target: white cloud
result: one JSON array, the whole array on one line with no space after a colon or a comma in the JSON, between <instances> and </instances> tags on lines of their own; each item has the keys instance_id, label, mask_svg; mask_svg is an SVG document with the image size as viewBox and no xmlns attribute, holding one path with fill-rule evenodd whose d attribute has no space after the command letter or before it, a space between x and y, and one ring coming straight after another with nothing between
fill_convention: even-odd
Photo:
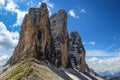
<instances>
[{"instance_id":1,"label":"white cloud","mask_svg":"<svg viewBox=\"0 0 120 80\"><path fill-rule=\"evenodd\" d=\"M49 6L47 7L53 8L54 7L54 3L49 2L49 0L43 0L41 1L45 3Z\"/></svg>"},{"instance_id":2,"label":"white cloud","mask_svg":"<svg viewBox=\"0 0 120 80\"><path fill-rule=\"evenodd\" d=\"M87 46L91 46L92 45L93 46L97 43L95 41L91 41L89 42L83 42L83 44Z\"/></svg>"},{"instance_id":3,"label":"white cloud","mask_svg":"<svg viewBox=\"0 0 120 80\"><path fill-rule=\"evenodd\" d=\"M70 9L68 13L71 17L78 19L79 17L78 15L77 17L73 9Z\"/></svg>"},{"instance_id":4,"label":"white cloud","mask_svg":"<svg viewBox=\"0 0 120 80\"><path fill-rule=\"evenodd\" d=\"M0 5L4 6L3 5L5 4L5 0L0 0Z\"/></svg>"},{"instance_id":5,"label":"white cloud","mask_svg":"<svg viewBox=\"0 0 120 80\"><path fill-rule=\"evenodd\" d=\"M82 13L86 13L88 12L84 9L81 9L80 12Z\"/></svg>"},{"instance_id":6,"label":"white cloud","mask_svg":"<svg viewBox=\"0 0 120 80\"><path fill-rule=\"evenodd\" d=\"M11 0L7 3L7 7L6 5L5 10L13 12L17 9L15 8L18 8L18 5L16 4Z\"/></svg>"},{"instance_id":7,"label":"white cloud","mask_svg":"<svg viewBox=\"0 0 120 80\"><path fill-rule=\"evenodd\" d=\"M49 15L51 16L52 14L52 10L54 7L54 3L53 3L48 0L42 0L42 1L38 3L38 6L42 5L41 4L41 2L43 2L47 4L47 7L49 11Z\"/></svg>"},{"instance_id":8,"label":"white cloud","mask_svg":"<svg viewBox=\"0 0 120 80\"><path fill-rule=\"evenodd\" d=\"M4 55L0 56L0 63L1 63L8 60L9 58L9 56L7 55Z\"/></svg>"},{"instance_id":9,"label":"white cloud","mask_svg":"<svg viewBox=\"0 0 120 80\"><path fill-rule=\"evenodd\" d=\"M95 70L95 71L99 73L109 71L112 75L115 71L116 72L120 71L119 69L120 67L120 51L116 52L113 52L109 53L102 50L87 50L86 52L86 56L87 56L86 60L89 66L90 67Z\"/></svg>"},{"instance_id":10,"label":"white cloud","mask_svg":"<svg viewBox=\"0 0 120 80\"><path fill-rule=\"evenodd\" d=\"M5 64L7 60L8 60L13 52L14 48L17 44L18 43L19 33L17 32L12 32L8 31L4 23L2 22L0 22L0 67Z\"/></svg>"},{"instance_id":11,"label":"white cloud","mask_svg":"<svg viewBox=\"0 0 120 80\"><path fill-rule=\"evenodd\" d=\"M26 14L28 13L26 11L22 11L18 9L15 10L15 11L17 14L17 18L16 22L13 26L13 27L21 25L22 22L25 15Z\"/></svg>"},{"instance_id":12,"label":"white cloud","mask_svg":"<svg viewBox=\"0 0 120 80\"><path fill-rule=\"evenodd\" d=\"M95 41L93 41L88 43L91 45L95 45L96 44Z\"/></svg>"},{"instance_id":13,"label":"white cloud","mask_svg":"<svg viewBox=\"0 0 120 80\"><path fill-rule=\"evenodd\" d=\"M5 4L5 0L0 0L0 16L2 14L1 11L3 7Z\"/></svg>"},{"instance_id":14,"label":"white cloud","mask_svg":"<svg viewBox=\"0 0 120 80\"><path fill-rule=\"evenodd\" d=\"M23 11L19 9L19 6L14 2L16 1L10 0L9 0L6 6L5 5L5 10L10 12L18 14L17 15L16 19L17 17L15 24L14 22L13 27L18 26L20 26L22 22L25 15L26 13L27 15L27 11ZM36 1L32 0L31 1L27 3L27 6L31 7L35 7L36 5L39 6L40 6L41 2L42 2L46 3L49 11L49 15L53 14L52 13L52 8L54 8L54 3L53 3L48 0L43 0L40 2L38 2L38 5Z\"/></svg>"},{"instance_id":15,"label":"white cloud","mask_svg":"<svg viewBox=\"0 0 120 80\"><path fill-rule=\"evenodd\" d=\"M16 46L18 42L19 34L18 32L12 32L8 31L4 23L2 22L0 22L0 47L3 47L7 49L12 49Z\"/></svg>"},{"instance_id":16,"label":"white cloud","mask_svg":"<svg viewBox=\"0 0 120 80\"><path fill-rule=\"evenodd\" d=\"M29 0L31 1L27 1L28 10L30 7L37 7L35 6L39 4L38 3L36 0ZM36 6L38 7L40 6Z\"/></svg>"},{"instance_id":17,"label":"white cloud","mask_svg":"<svg viewBox=\"0 0 120 80\"><path fill-rule=\"evenodd\" d=\"M24 17L27 12L26 11L22 11L18 9L19 7L13 0L9 0L6 7L5 8L6 11L12 12L17 14L17 18L15 24L14 22L13 27L18 26L20 26Z\"/></svg>"},{"instance_id":18,"label":"white cloud","mask_svg":"<svg viewBox=\"0 0 120 80\"><path fill-rule=\"evenodd\" d=\"M0 47L0 67L2 67L7 61L11 56L13 52L14 49L7 49L4 47Z\"/></svg>"},{"instance_id":19,"label":"white cloud","mask_svg":"<svg viewBox=\"0 0 120 80\"><path fill-rule=\"evenodd\" d=\"M96 72L104 72L108 71L112 74L116 72L119 72L120 70L120 55L116 57L106 58L95 58L95 57L88 59L86 59L89 66L89 67L93 68Z\"/></svg>"}]
</instances>

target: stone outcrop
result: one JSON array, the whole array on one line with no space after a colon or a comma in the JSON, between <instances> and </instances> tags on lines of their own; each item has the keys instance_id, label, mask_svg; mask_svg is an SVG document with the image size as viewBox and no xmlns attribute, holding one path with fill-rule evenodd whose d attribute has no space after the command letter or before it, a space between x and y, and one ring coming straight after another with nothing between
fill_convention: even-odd
<instances>
[{"instance_id":1,"label":"stone outcrop","mask_svg":"<svg viewBox=\"0 0 120 80\"><path fill-rule=\"evenodd\" d=\"M54 41L55 49L57 60L55 61L57 61L56 65L58 66L62 65L62 66L66 67L67 63L68 54L69 44L68 38L67 25L66 26L67 22L67 15L65 11L63 10L59 10L58 13L53 14L50 18L50 25L51 31Z\"/></svg>"},{"instance_id":2,"label":"stone outcrop","mask_svg":"<svg viewBox=\"0 0 120 80\"><path fill-rule=\"evenodd\" d=\"M15 49L13 55L7 63L12 65L21 61L27 58L34 58L40 61L41 60L47 60L53 64L58 67L62 66L65 67L72 67L77 69L82 72L86 71L90 71L89 67L88 66L85 61L85 50L82 43L81 39L78 33L79 32L71 32L69 36L68 37L67 24L67 14L63 9L54 14L49 18L49 12L45 3L42 3L40 7L41 8L30 8L28 14L25 16L22 24L21 27L20 35L18 44Z\"/></svg>"},{"instance_id":3,"label":"stone outcrop","mask_svg":"<svg viewBox=\"0 0 120 80\"><path fill-rule=\"evenodd\" d=\"M44 59L51 61L53 64L55 61L55 53L53 40L50 30L50 23L48 15L49 14L48 12L47 5L44 3L42 3L40 7L41 8L30 8L28 14L26 14L26 15L21 26L21 28L19 40L18 44L14 51L13 55L10 59L7 64L14 64L22 60L23 59L29 58L30 57L35 58L39 60Z\"/></svg>"},{"instance_id":4,"label":"stone outcrop","mask_svg":"<svg viewBox=\"0 0 120 80\"><path fill-rule=\"evenodd\" d=\"M68 66L70 67L71 66L76 68L80 70L80 71L84 71L87 70L87 72L89 68L88 67L88 66L85 61L85 50L81 40L81 38L78 33L79 32L74 31L76 32L71 32L69 36L69 56L68 60L69 62Z\"/></svg>"},{"instance_id":5,"label":"stone outcrop","mask_svg":"<svg viewBox=\"0 0 120 80\"><path fill-rule=\"evenodd\" d=\"M71 32L69 36L68 37L67 24L67 14L63 9L54 14L49 18L49 12L45 3L42 3L40 7L41 8L30 8L28 14L24 17L23 24L22 22L20 33L18 45L15 47L14 52L12 56L8 61L7 63L0 72L0 80L13 79L11 80L23 79L34 80L32 79L39 80L41 79L46 80L51 80L55 79L64 80L80 80L78 79L85 80L98 80L98 76L93 70L89 68L85 61L85 50L78 32ZM57 68L56 67L56 66L60 68L59 69ZM94 74L96 76L91 76ZM101 79L100 79L99 80L103 80ZM61 67L62 65L62 69Z\"/></svg>"}]
</instances>

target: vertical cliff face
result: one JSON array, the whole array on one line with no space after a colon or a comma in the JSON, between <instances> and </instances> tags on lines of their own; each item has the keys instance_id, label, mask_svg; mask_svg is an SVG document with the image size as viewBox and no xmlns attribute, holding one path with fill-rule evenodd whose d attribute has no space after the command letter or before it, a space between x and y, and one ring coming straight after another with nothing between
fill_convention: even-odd
<instances>
[{"instance_id":1,"label":"vertical cliff face","mask_svg":"<svg viewBox=\"0 0 120 80\"><path fill-rule=\"evenodd\" d=\"M85 61L85 50L80 37L78 33L79 32L74 31L76 32L71 32L69 36L69 45L70 43L69 48L69 59L70 57L69 62L70 62L72 63L67 66L70 66L74 67L80 70L81 71L89 70L88 69L88 67Z\"/></svg>"},{"instance_id":2,"label":"vertical cliff face","mask_svg":"<svg viewBox=\"0 0 120 80\"><path fill-rule=\"evenodd\" d=\"M28 13L25 17L21 26L21 28L19 40L18 44L14 51L14 53L10 60L9 59L8 63L13 64L18 62L28 57L28 58L30 57L35 58L39 60L44 59L51 60L49 61L54 62L55 60L55 54L53 39L51 35L50 28L50 24L48 16L48 11L47 7L45 3L42 3L40 7L41 8L30 8Z\"/></svg>"},{"instance_id":3,"label":"vertical cliff face","mask_svg":"<svg viewBox=\"0 0 120 80\"><path fill-rule=\"evenodd\" d=\"M58 13L53 14L50 18L48 17L49 11L48 13L47 5L44 3L42 3L40 7L41 8L30 8L28 14L25 16L22 24L21 27L20 35L18 44L15 49L13 55L7 63L12 65L21 61L27 58L34 58L40 61L41 60L47 60L52 63L56 66L59 67L59 66L68 67L72 67L76 68L80 71L85 71L85 70L89 71L89 69L85 61L85 50L82 43L81 39L78 33L76 32L71 32L69 36L68 37L67 24L67 15L65 11L63 9L58 11Z\"/></svg>"},{"instance_id":4,"label":"vertical cliff face","mask_svg":"<svg viewBox=\"0 0 120 80\"><path fill-rule=\"evenodd\" d=\"M69 45L67 29L66 27L67 21L67 15L65 11L63 10L58 11L58 13L52 15L50 19L49 19L48 15L49 13L47 7L45 3L42 3L40 7L41 8L30 8L28 13L25 17L21 26L21 28L19 40L18 44L14 51L13 55L8 62L8 64L14 64L24 59L31 57L31 58L35 58L39 60L44 59L49 61L53 63L58 67L62 65L64 67L66 67L67 63Z\"/></svg>"},{"instance_id":5,"label":"vertical cliff face","mask_svg":"<svg viewBox=\"0 0 120 80\"><path fill-rule=\"evenodd\" d=\"M65 11L63 10L59 10L58 13L53 14L50 19L51 32L54 40L55 50L57 59L56 62L57 66L61 65L65 67L66 67L67 63L68 54L68 50L69 46L68 47L69 43L68 38L67 26L66 28L67 24L66 26L67 22L67 15Z\"/></svg>"},{"instance_id":6,"label":"vertical cliff face","mask_svg":"<svg viewBox=\"0 0 120 80\"><path fill-rule=\"evenodd\" d=\"M85 50L78 32L71 32L69 36L68 37L67 24L67 15L65 11L63 10L59 10L58 13L53 14L49 19L48 13L49 14L47 7L48 6L44 3L42 3L40 7L41 8L30 8L28 14L24 17L23 24L22 22L20 33L18 45L16 47L12 56L2 70L0 70L0 80L16 80L20 79L35 80L51 80L55 79L62 80L101 80L103 79L98 79L98 77L92 76L93 74L96 75L98 75L91 69L89 69L89 68L85 61ZM61 66L64 68L57 68L54 66L61 67ZM11 65L13 66L9 66L9 64Z\"/></svg>"}]
</instances>

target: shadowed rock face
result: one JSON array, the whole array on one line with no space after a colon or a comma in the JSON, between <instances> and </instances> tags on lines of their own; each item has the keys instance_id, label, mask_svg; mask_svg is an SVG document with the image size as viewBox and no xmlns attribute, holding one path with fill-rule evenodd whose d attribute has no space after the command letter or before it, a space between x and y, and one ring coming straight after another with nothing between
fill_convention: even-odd
<instances>
[{"instance_id":1,"label":"shadowed rock face","mask_svg":"<svg viewBox=\"0 0 120 80\"><path fill-rule=\"evenodd\" d=\"M74 31L76 32L71 32L69 36L69 58L68 59L69 63L72 63L67 65L70 67L70 66L78 68L81 72L82 71L88 70L88 66L85 61L85 50L80 37L78 33L79 32Z\"/></svg>"},{"instance_id":2,"label":"shadowed rock face","mask_svg":"<svg viewBox=\"0 0 120 80\"><path fill-rule=\"evenodd\" d=\"M40 7L41 8L31 8L29 9L29 13L27 14L26 15L21 26L21 28L19 40L17 47L15 48L13 56L12 56L8 62L8 63L13 64L14 64L28 57L28 58L30 57L35 58L39 60L44 59L46 59L54 63L55 59L54 45L50 30L50 24L48 16L48 11L47 7L45 3L42 3Z\"/></svg>"},{"instance_id":3,"label":"shadowed rock face","mask_svg":"<svg viewBox=\"0 0 120 80\"><path fill-rule=\"evenodd\" d=\"M68 54L68 50L69 46L68 45L69 43L68 38L68 34L66 26L67 22L67 15L65 11L63 10L59 10L58 13L53 14L50 19L51 32L54 40L55 49L57 60L57 64L56 62L57 66L58 66L62 64L62 66L66 67L67 63Z\"/></svg>"}]
</instances>

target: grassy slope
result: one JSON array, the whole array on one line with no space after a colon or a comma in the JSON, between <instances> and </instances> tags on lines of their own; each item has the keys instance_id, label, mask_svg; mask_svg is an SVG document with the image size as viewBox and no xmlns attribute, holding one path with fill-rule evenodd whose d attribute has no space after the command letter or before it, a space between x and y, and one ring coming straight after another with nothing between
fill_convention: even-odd
<instances>
[{"instance_id":1,"label":"grassy slope","mask_svg":"<svg viewBox=\"0 0 120 80\"><path fill-rule=\"evenodd\" d=\"M29 60L21 61L23 62L16 64L15 66L9 67L8 69L6 68L2 68L4 69L0 70L0 80L64 80L56 74L45 65L37 61L30 59Z\"/></svg>"}]
</instances>

